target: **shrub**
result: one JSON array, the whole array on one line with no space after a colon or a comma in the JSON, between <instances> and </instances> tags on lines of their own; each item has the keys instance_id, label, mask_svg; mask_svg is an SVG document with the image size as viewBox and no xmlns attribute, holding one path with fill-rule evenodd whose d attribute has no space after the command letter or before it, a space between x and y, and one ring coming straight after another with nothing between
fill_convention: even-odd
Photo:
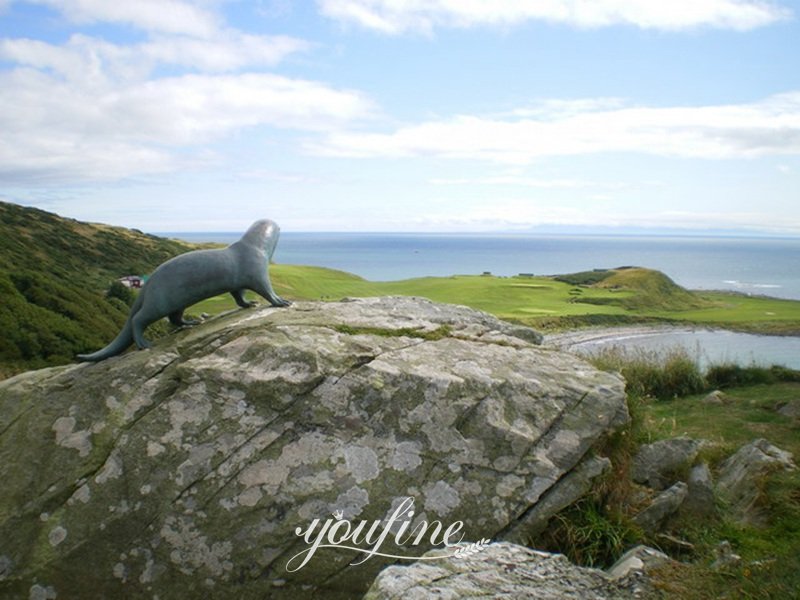
<instances>
[{"instance_id":1,"label":"shrub","mask_svg":"<svg viewBox=\"0 0 800 600\"><path fill-rule=\"evenodd\" d=\"M106 293L106 299L117 298L129 306L132 304L135 296L131 289L116 279L111 284Z\"/></svg>"},{"instance_id":2,"label":"shrub","mask_svg":"<svg viewBox=\"0 0 800 600\"><path fill-rule=\"evenodd\" d=\"M742 367L735 364L727 363L719 365L714 365L709 368L706 377L710 386L719 389L780 382L800 382L800 371L776 365L769 367L761 367L752 365L747 367Z\"/></svg>"},{"instance_id":3,"label":"shrub","mask_svg":"<svg viewBox=\"0 0 800 600\"><path fill-rule=\"evenodd\" d=\"M551 521L541 540L536 540L544 549L564 554L574 563L584 566L605 568L611 566L629 545L638 541L638 531L620 514L606 510L596 499L587 497L557 514Z\"/></svg>"},{"instance_id":4,"label":"shrub","mask_svg":"<svg viewBox=\"0 0 800 600\"><path fill-rule=\"evenodd\" d=\"M706 389L707 384L697 364L684 350L676 349L664 355L658 353L641 351L630 353L614 348L609 348L589 356L590 361L601 370L620 372L626 381L626 391L628 395L639 398L648 396L665 399L699 393Z\"/></svg>"}]
</instances>

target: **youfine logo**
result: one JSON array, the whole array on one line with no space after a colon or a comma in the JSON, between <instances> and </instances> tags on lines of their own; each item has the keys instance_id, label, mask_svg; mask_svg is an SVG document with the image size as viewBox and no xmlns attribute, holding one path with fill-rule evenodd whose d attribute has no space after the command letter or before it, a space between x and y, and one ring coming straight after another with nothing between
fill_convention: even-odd
<instances>
[{"instance_id":1,"label":"youfine logo","mask_svg":"<svg viewBox=\"0 0 800 600\"><path fill-rule=\"evenodd\" d=\"M286 571L294 572L304 567L312 558L319 548L335 548L355 552L359 555L349 564L354 565L361 564L374 556L405 560L438 560L451 557L458 558L475 553L490 542L487 538L471 544L464 544L463 521L455 521L446 526L439 520L430 521L422 520L412 527L414 516L414 498L406 496L387 519L371 521L361 520L356 523L344 518L343 510L334 510L332 519L314 519L307 528L297 527L294 532L310 546L288 559ZM441 547L451 551L428 557L408 553L408 548L419 547L432 548Z\"/></svg>"}]
</instances>

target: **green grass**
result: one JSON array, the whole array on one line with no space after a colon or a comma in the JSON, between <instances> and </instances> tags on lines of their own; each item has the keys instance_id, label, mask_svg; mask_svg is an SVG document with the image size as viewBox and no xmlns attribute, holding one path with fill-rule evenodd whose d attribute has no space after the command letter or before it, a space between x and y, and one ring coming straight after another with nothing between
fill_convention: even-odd
<instances>
[{"instance_id":1,"label":"green grass","mask_svg":"<svg viewBox=\"0 0 800 600\"><path fill-rule=\"evenodd\" d=\"M767 437L771 443L790 451L800 458L800 424L777 413L775 409L781 402L800 397L800 383L787 382L734 388L724 391L731 402L721 406L700 403L701 395L688 396L665 402L654 402L647 404L645 427L654 439L686 435L690 437L704 438L733 450L757 437Z\"/></svg>"},{"instance_id":2,"label":"green grass","mask_svg":"<svg viewBox=\"0 0 800 600\"><path fill-rule=\"evenodd\" d=\"M502 277L475 275L459 275L448 277L428 277L389 282L372 282L348 273L317 267L274 264L270 268L271 277L278 293L290 299L321 300L337 300L343 298L382 295L422 296L435 301L464 305L491 313L499 317L546 330L569 328L584 325L614 325L645 322L690 323L772 333L800 333L800 302L713 292L695 293L682 289L658 271L635 268L606 272L604 277L590 285L578 285L550 277ZM207 300L191 308L190 312L216 314L236 307L229 295Z\"/></svg>"},{"instance_id":3,"label":"green grass","mask_svg":"<svg viewBox=\"0 0 800 600\"><path fill-rule=\"evenodd\" d=\"M748 330L772 332L799 332L798 321L800 317L800 302L757 296L747 296L733 293L713 292L703 292L696 294L709 302L708 306L686 310L680 310L668 313L656 312L652 316L668 316L673 319Z\"/></svg>"},{"instance_id":4,"label":"green grass","mask_svg":"<svg viewBox=\"0 0 800 600\"><path fill-rule=\"evenodd\" d=\"M608 353L592 359L599 368L621 371L628 377L628 403L632 421L625 429L612 436L599 451L613 460L612 473L596 488L592 506L596 514L588 514L580 504L564 512L571 519L565 527L564 519L556 520L552 526L563 546L555 548L570 553L583 561L607 563L609 550L616 547L622 535L627 548L637 542L658 546L658 538L650 539L641 532L632 542L629 517L637 511L637 492L631 485L628 471L631 459L640 444L680 436L709 440L697 459L708 462L716 476L721 462L746 443L760 437L800 458L800 420L780 415L776 410L787 401L800 398L800 372L786 369L764 369L756 367L713 366L703 375L707 381L702 392L669 399L659 399L642 394L642 388L669 379L668 374L681 362L669 357L641 354L628 358L620 353ZM684 517L672 525L672 534L694 544L694 552L681 556L682 563L659 570L655 575L657 585L667 596L691 600L709 600L717 598L774 599L793 598L800 589L800 470L772 473L764 483L764 498L760 501L769 516L764 527L740 525L726 516L723 504L717 517L700 520ZM714 549L723 540L728 540L742 559L742 564L717 571L710 568L714 560ZM701 401L711 385L721 382L734 385L725 389L726 401L723 405L705 404ZM576 532L593 544L574 549ZM599 554L586 556L589 549ZM679 365L678 371L686 370L686 365Z\"/></svg>"},{"instance_id":5,"label":"green grass","mask_svg":"<svg viewBox=\"0 0 800 600\"><path fill-rule=\"evenodd\" d=\"M764 528L738 525L724 518L703 522L687 522L679 524L681 536L695 544L697 551L691 564L663 573L662 583L668 593L690 600L702 600L722 597L772 599L794 598L800 587L800 472L777 472L768 478L765 489L770 520ZM782 449L792 452L797 460L800 455L800 422L778 414L775 409L783 402L800 397L800 383L772 383L725 390L730 403L723 405L706 405L700 402L701 396L690 396L666 402L651 402L642 407L643 429L653 440L682 435L710 440L714 445L700 455L714 466L744 444L761 437ZM742 564L719 572L710 571L709 566L713 559L713 549L722 539L730 541L735 552L743 558Z\"/></svg>"}]
</instances>

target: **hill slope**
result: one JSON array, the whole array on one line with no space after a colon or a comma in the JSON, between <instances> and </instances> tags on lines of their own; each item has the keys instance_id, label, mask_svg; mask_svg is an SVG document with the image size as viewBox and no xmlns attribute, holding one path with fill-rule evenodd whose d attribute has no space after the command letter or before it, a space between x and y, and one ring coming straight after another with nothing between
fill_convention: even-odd
<instances>
[{"instance_id":1,"label":"hill slope","mask_svg":"<svg viewBox=\"0 0 800 600\"><path fill-rule=\"evenodd\" d=\"M707 306L710 304L697 295L678 285L665 274L655 270L638 267L622 267L614 269L599 270L555 277L556 280L576 285L629 293L599 298L580 298L578 301L587 303L617 305L629 310L685 310Z\"/></svg>"},{"instance_id":2,"label":"hill slope","mask_svg":"<svg viewBox=\"0 0 800 600\"><path fill-rule=\"evenodd\" d=\"M0 372L0 376L31 368L70 362L77 352L85 352L102 346L115 336L127 315L128 307L119 300L105 298L105 292L113 281L124 275L146 273L168 258L191 249L190 245L149 235L133 230L79 222L36 209L0 202Z\"/></svg>"}]
</instances>

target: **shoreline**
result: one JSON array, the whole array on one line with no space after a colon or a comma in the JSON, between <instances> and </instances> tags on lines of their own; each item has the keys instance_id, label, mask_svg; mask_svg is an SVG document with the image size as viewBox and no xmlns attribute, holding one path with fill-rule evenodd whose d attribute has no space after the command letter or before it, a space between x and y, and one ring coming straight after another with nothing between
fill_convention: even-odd
<instances>
[{"instance_id":1,"label":"shoreline","mask_svg":"<svg viewBox=\"0 0 800 600\"><path fill-rule=\"evenodd\" d=\"M617 327L595 327L549 334L545 334L542 345L564 351L569 351L573 348L585 344L612 341L668 333L692 333L700 331L730 331L736 333L748 333L752 335L767 335L762 333L741 332L725 328L718 328L701 325L676 325L660 324L644 325L625 325Z\"/></svg>"}]
</instances>

